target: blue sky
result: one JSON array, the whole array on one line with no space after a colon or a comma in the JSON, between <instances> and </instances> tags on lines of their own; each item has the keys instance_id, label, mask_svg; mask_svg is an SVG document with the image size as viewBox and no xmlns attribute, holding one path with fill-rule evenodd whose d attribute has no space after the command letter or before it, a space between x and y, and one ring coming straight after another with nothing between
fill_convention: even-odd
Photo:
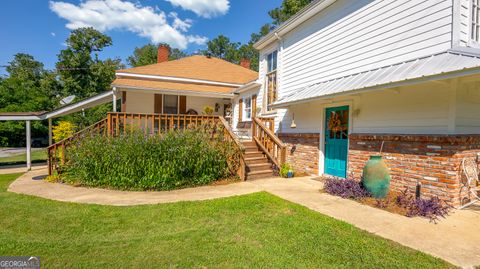
<instances>
[{"instance_id":1,"label":"blue sky","mask_svg":"<svg viewBox=\"0 0 480 269\"><path fill-rule=\"evenodd\" d=\"M6 65L12 58L15 53L21 52L30 54L45 64L47 68L53 68L59 51L64 48L63 44L71 29L84 25L91 25L112 37L113 45L101 53L101 57L120 57L123 61L132 53L134 48L149 43L164 41L191 52L205 47L204 42L221 34L228 36L233 41L245 42L249 40L251 33L258 31L261 25L270 21L267 12L281 4L281 0L143 0L139 1L129 0L55 0L51 1L43 0L2 0L0 12L0 21L3 26L0 30L0 65ZM4 68L0 68L0 73L5 74Z\"/></svg>"}]
</instances>

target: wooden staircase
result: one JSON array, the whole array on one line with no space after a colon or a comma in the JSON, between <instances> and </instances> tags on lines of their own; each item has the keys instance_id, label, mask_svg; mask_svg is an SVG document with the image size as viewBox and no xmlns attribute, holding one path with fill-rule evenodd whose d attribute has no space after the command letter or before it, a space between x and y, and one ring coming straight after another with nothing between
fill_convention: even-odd
<instances>
[{"instance_id":1,"label":"wooden staircase","mask_svg":"<svg viewBox=\"0 0 480 269\"><path fill-rule=\"evenodd\" d=\"M245 149L244 158L246 166L246 180L266 178L274 176L273 165L266 156L259 148L256 143L257 142L251 141L244 141L242 143Z\"/></svg>"}]
</instances>

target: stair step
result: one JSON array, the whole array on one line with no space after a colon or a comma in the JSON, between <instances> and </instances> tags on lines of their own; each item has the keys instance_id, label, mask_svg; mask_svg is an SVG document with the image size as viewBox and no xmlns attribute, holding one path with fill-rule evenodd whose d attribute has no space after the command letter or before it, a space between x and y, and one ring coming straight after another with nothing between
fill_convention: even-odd
<instances>
[{"instance_id":1,"label":"stair step","mask_svg":"<svg viewBox=\"0 0 480 269\"><path fill-rule=\"evenodd\" d=\"M263 153L259 151L254 151L256 152L245 152L245 158L261 157L264 157L264 154Z\"/></svg>"},{"instance_id":2,"label":"stair step","mask_svg":"<svg viewBox=\"0 0 480 269\"><path fill-rule=\"evenodd\" d=\"M253 141L242 141L242 143L245 147L254 146L256 147L256 143Z\"/></svg>"},{"instance_id":3,"label":"stair step","mask_svg":"<svg viewBox=\"0 0 480 269\"><path fill-rule=\"evenodd\" d=\"M246 155L245 159L245 163L246 161L247 166L253 164L265 163L269 163L266 157L247 157Z\"/></svg>"},{"instance_id":4,"label":"stair step","mask_svg":"<svg viewBox=\"0 0 480 269\"><path fill-rule=\"evenodd\" d=\"M261 170L252 172L248 172L247 175L247 180L261 179L264 178L273 177L273 170L271 169L267 169L269 170Z\"/></svg>"},{"instance_id":5,"label":"stair step","mask_svg":"<svg viewBox=\"0 0 480 269\"><path fill-rule=\"evenodd\" d=\"M250 172L255 172L260 171L271 170L272 168L272 167L271 163L267 162L263 162L265 163L256 163L247 165L247 171Z\"/></svg>"},{"instance_id":6,"label":"stair step","mask_svg":"<svg viewBox=\"0 0 480 269\"><path fill-rule=\"evenodd\" d=\"M259 147L254 146L256 147L245 147L245 153L258 152L260 152L258 148Z\"/></svg>"}]
</instances>

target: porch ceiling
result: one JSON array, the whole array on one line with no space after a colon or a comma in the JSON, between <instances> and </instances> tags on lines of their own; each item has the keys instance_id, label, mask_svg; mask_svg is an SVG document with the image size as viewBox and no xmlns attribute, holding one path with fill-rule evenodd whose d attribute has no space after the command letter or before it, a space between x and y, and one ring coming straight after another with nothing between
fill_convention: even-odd
<instances>
[{"instance_id":1,"label":"porch ceiling","mask_svg":"<svg viewBox=\"0 0 480 269\"><path fill-rule=\"evenodd\" d=\"M385 89L415 84L425 82L465 76L469 75L480 74L480 55L464 54L452 51L448 51L441 53L371 70L317 83L298 90L287 96L282 97L272 106L279 108L295 104L321 99L367 91Z\"/></svg>"}]
</instances>

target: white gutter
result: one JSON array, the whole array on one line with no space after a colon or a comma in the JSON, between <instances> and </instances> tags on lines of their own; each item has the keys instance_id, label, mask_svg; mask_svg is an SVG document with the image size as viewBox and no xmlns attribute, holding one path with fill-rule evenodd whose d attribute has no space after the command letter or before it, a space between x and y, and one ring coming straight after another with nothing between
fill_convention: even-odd
<instances>
[{"instance_id":1,"label":"white gutter","mask_svg":"<svg viewBox=\"0 0 480 269\"><path fill-rule=\"evenodd\" d=\"M273 108L285 108L290 106L299 104L306 103L317 100L328 99L335 97L368 92L407 86L414 85L421 83L439 80L443 80L467 76L472 75L480 74L480 67L474 67L474 68L459 70L461 71L455 71L427 76L393 82L356 89L321 96L317 96L283 103L279 102L270 106Z\"/></svg>"},{"instance_id":2,"label":"white gutter","mask_svg":"<svg viewBox=\"0 0 480 269\"><path fill-rule=\"evenodd\" d=\"M337 0L318 0L311 3L304 8L285 22L273 30L267 35L254 44L254 49L260 50L264 48L270 44L278 39L281 39L284 35L312 17L328 7Z\"/></svg>"},{"instance_id":3,"label":"white gutter","mask_svg":"<svg viewBox=\"0 0 480 269\"><path fill-rule=\"evenodd\" d=\"M164 94L170 94L181 95L190 96L203 97L224 98L228 98L230 99L234 97L234 93L226 93L204 92L193 91L183 90L174 90L162 89L143 87L135 87L116 84L114 86L118 89L123 89L132 90L154 92Z\"/></svg>"},{"instance_id":4,"label":"white gutter","mask_svg":"<svg viewBox=\"0 0 480 269\"><path fill-rule=\"evenodd\" d=\"M233 91L233 93L237 94L253 89L262 87L261 86L261 84L256 81L252 81Z\"/></svg>"},{"instance_id":5,"label":"white gutter","mask_svg":"<svg viewBox=\"0 0 480 269\"><path fill-rule=\"evenodd\" d=\"M95 102L114 95L114 91L108 91L103 93L102 93L78 102L71 105L69 105L47 113L44 119L53 118L60 115L61 115L66 112L80 108L84 107L90 103Z\"/></svg>"},{"instance_id":6,"label":"white gutter","mask_svg":"<svg viewBox=\"0 0 480 269\"><path fill-rule=\"evenodd\" d=\"M174 77L163 76L151 75L144 75L140 74L128 73L118 72L120 73L116 73L116 76L125 77L142 78L147 79L151 79L167 81L178 82L182 82L193 83L211 85L218 86L235 87L239 87L244 85L240 84L221 82L214 81L195 79L184 78Z\"/></svg>"},{"instance_id":7,"label":"white gutter","mask_svg":"<svg viewBox=\"0 0 480 269\"><path fill-rule=\"evenodd\" d=\"M38 116L28 115L1 115L0 117L0 121L11 121L9 120L16 121L22 121L39 120L43 120L45 116L44 117L44 114Z\"/></svg>"}]
</instances>

